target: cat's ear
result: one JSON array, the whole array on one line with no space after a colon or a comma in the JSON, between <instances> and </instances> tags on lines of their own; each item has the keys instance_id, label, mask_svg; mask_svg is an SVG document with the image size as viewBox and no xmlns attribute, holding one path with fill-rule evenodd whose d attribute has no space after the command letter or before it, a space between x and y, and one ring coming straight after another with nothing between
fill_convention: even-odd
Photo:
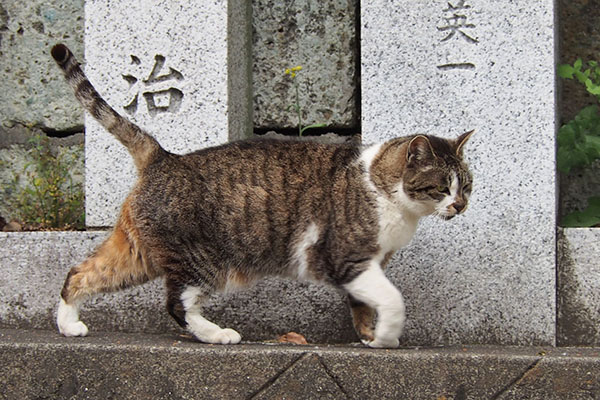
<instances>
[{"instance_id":1,"label":"cat's ear","mask_svg":"<svg viewBox=\"0 0 600 400\"><path fill-rule=\"evenodd\" d=\"M456 155L462 158L463 154L463 148L466 143L475 131L476 130L473 130L466 132L459 136L454 142L454 146Z\"/></svg>"},{"instance_id":2,"label":"cat's ear","mask_svg":"<svg viewBox=\"0 0 600 400\"><path fill-rule=\"evenodd\" d=\"M422 135L418 135L413 138L409 143L407 149L406 158L408 163L430 160L436 158L436 155L429 140L426 136Z\"/></svg>"}]
</instances>

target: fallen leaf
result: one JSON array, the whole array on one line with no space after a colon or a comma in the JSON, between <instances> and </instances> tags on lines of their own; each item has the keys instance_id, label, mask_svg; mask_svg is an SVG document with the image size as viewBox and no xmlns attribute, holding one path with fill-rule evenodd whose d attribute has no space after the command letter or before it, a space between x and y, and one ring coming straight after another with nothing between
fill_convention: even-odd
<instances>
[{"instance_id":1,"label":"fallen leaf","mask_svg":"<svg viewBox=\"0 0 600 400\"><path fill-rule=\"evenodd\" d=\"M277 338L277 342L282 343L291 343L293 344L304 345L308 344L304 336L300 334L294 332L290 332L280 336Z\"/></svg>"},{"instance_id":2,"label":"fallen leaf","mask_svg":"<svg viewBox=\"0 0 600 400\"><path fill-rule=\"evenodd\" d=\"M19 223L15 221L12 221L10 222L4 226L2 230L5 232L13 232L22 231L22 227Z\"/></svg>"}]
</instances>

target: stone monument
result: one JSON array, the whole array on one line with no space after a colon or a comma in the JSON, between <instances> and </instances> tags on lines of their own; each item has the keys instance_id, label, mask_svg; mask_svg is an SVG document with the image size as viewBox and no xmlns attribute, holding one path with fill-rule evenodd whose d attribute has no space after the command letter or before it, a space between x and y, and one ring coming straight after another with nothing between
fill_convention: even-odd
<instances>
[{"instance_id":1,"label":"stone monument","mask_svg":"<svg viewBox=\"0 0 600 400\"><path fill-rule=\"evenodd\" d=\"M472 129L477 130L465 150L474 176L474 187L469 209L461 216L449 222L428 218L423 221L412 243L395 257L388 272L405 294L409 324L403 340L412 344L484 343L525 344L553 344L555 339L555 215L556 211L555 152L555 72L554 3L549 0L537 2L535 7L523 0L501 3L472 0L400 1L366 0L361 2L362 123L363 143L376 142L396 136L420 133L451 137Z\"/></svg>"},{"instance_id":2,"label":"stone monument","mask_svg":"<svg viewBox=\"0 0 600 400\"><path fill-rule=\"evenodd\" d=\"M250 44L251 9L249 3L221 0L217 1L183 2L166 0L102 1L86 1L85 55L86 73L103 97L118 111L154 135L167 150L181 154L204 147L224 143L230 139L248 136L251 132L251 71ZM86 119L86 224L91 227L111 226L115 221L120 205L131 187L135 173L132 161L126 150L89 115ZM228 37L228 31L236 32Z\"/></svg>"}]
</instances>

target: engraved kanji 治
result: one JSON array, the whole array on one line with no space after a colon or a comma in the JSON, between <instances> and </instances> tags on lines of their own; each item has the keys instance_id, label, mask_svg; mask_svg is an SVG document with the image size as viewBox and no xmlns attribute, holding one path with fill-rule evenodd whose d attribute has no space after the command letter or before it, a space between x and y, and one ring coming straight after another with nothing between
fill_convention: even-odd
<instances>
[{"instance_id":1,"label":"engraved kanji \u6cbb","mask_svg":"<svg viewBox=\"0 0 600 400\"><path fill-rule=\"evenodd\" d=\"M165 64L165 57L161 55L155 55L154 64L148 76L145 78L131 74L123 74L123 79L127 81L130 85L129 94L130 99L124 107L125 111L129 114L135 114L138 110L138 103L140 100L140 95L144 98L148 113L153 117L159 113L164 113L169 112L174 113L178 111L182 103L183 93L180 89L175 86L177 82L183 80L183 76L180 72L170 66L167 71L162 71ZM131 65L138 68L141 64L141 60L132 54L131 59Z\"/></svg>"},{"instance_id":2,"label":"engraved kanji \u6cbb","mask_svg":"<svg viewBox=\"0 0 600 400\"><path fill-rule=\"evenodd\" d=\"M441 40L442 42L450 40L454 37L458 37L463 39L470 43L477 43L478 41L468 30L475 28L474 24L468 22L468 18L465 12L472 7L466 3L466 0L457 0L452 3L448 2L448 7L444 9L445 15L443 18L445 25L437 28L438 30L446 33L446 36Z\"/></svg>"}]
</instances>

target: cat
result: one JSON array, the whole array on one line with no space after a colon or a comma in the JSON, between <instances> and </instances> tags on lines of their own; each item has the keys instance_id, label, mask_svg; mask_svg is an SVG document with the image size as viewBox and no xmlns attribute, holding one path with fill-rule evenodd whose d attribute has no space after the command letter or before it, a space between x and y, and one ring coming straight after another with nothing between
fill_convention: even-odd
<instances>
[{"instance_id":1,"label":"cat","mask_svg":"<svg viewBox=\"0 0 600 400\"><path fill-rule=\"evenodd\" d=\"M472 176L463 159L463 148L474 131L467 132L452 140L426 135L400 137L381 144L362 147L357 144L327 144L289 140L258 139L234 142L181 155L169 153L151 135L120 115L103 100L84 74L70 49L59 43L50 51L81 105L128 149L137 168L138 180L124 202L112 233L89 258L69 271L62 289L57 314L58 329L64 336L85 336L89 330L79 318L79 307L86 298L101 292L115 291L164 276L167 291L166 308L177 323L205 343L235 344L241 341L241 335L233 329L220 327L201 316L201 304L210 294L228 288L248 286L261 277L273 275L324 282L340 288L347 294L356 331L360 339L369 347L397 348L405 322L405 305L401 292L385 277L384 268L395 251L409 243L421 217L434 214L448 220L465 211L472 188Z\"/></svg>"}]
</instances>

